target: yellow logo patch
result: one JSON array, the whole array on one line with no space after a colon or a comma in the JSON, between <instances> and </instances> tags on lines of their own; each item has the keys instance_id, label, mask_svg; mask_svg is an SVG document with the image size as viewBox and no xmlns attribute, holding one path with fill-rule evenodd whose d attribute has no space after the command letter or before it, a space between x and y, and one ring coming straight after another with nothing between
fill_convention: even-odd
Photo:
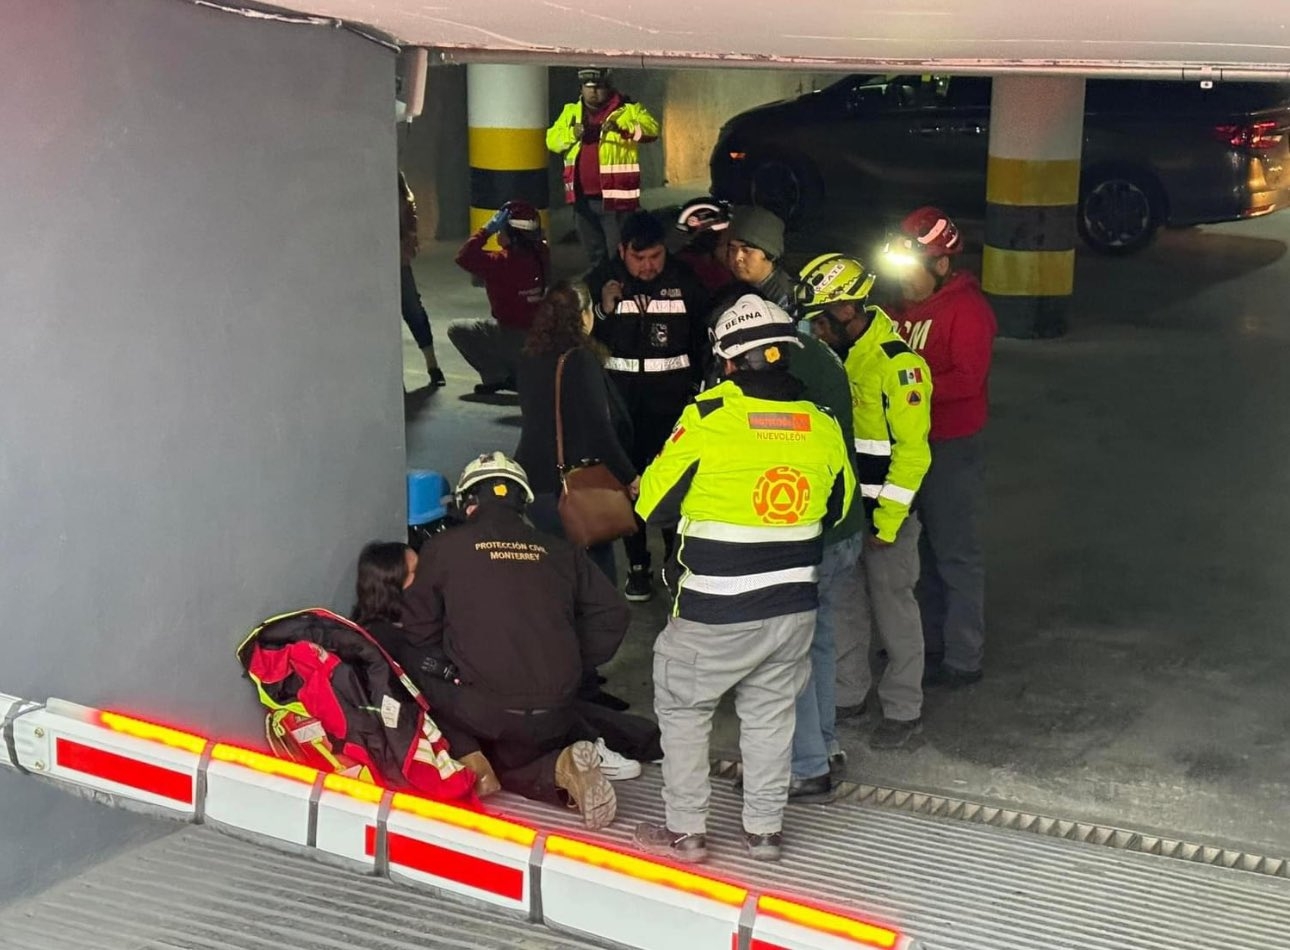
<instances>
[{"instance_id":1,"label":"yellow logo patch","mask_svg":"<svg viewBox=\"0 0 1290 950\"><path fill-rule=\"evenodd\" d=\"M763 522L773 525L792 525L799 522L807 509L811 494L810 483L800 471L790 466L777 466L764 472L755 485L752 500L754 511Z\"/></svg>"}]
</instances>

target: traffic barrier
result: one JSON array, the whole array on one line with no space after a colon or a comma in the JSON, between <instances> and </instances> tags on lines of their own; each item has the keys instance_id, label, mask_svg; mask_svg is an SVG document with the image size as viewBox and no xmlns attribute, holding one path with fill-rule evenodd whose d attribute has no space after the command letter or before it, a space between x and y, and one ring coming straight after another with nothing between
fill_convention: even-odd
<instances>
[{"instance_id":1,"label":"traffic barrier","mask_svg":"<svg viewBox=\"0 0 1290 950\"><path fill-rule=\"evenodd\" d=\"M741 912L749 894L746 888L649 860L554 834L546 839L545 853L541 865L541 905L543 918L553 926L602 938L626 946L662 950L679 947L724 950L737 946Z\"/></svg>"},{"instance_id":2,"label":"traffic barrier","mask_svg":"<svg viewBox=\"0 0 1290 950\"><path fill-rule=\"evenodd\" d=\"M175 817L193 821L197 814L199 769L209 740L197 736L53 698L47 705L16 716L4 729L14 767L88 789L111 794Z\"/></svg>"},{"instance_id":3,"label":"traffic barrier","mask_svg":"<svg viewBox=\"0 0 1290 950\"><path fill-rule=\"evenodd\" d=\"M190 822L209 822L313 850L363 872L484 901L528 915L530 920L641 950L712 947L716 950L916 950L916 944L895 930L710 876L561 835L545 835L522 823L389 790L135 718L54 699L44 706L0 693L0 764L102 794L111 802Z\"/></svg>"},{"instance_id":4,"label":"traffic barrier","mask_svg":"<svg viewBox=\"0 0 1290 950\"><path fill-rule=\"evenodd\" d=\"M324 775L320 789L316 789L315 839L313 844L320 852L340 858L346 863L365 873L378 873L375 848L368 848L368 828L379 827L383 800L389 795L388 791L369 783L335 774Z\"/></svg>"},{"instance_id":5,"label":"traffic barrier","mask_svg":"<svg viewBox=\"0 0 1290 950\"><path fill-rule=\"evenodd\" d=\"M529 857L538 832L527 826L476 812L404 794L394 794L385 826L389 878L424 884L526 913L529 909L531 880ZM369 828L369 847L375 853L377 827Z\"/></svg>"},{"instance_id":6,"label":"traffic barrier","mask_svg":"<svg viewBox=\"0 0 1290 950\"><path fill-rule=\"evenodd\" d=\"M204 818L208 821L301 846L311 844L311 791L319 776L315 769L222 743L214 746L205 777Z\"/></svg>"},{"instance_id":7,"label":"traffic barrier","mask_svg":"<svg viewBox=\"0 0 1290 950\"><path fill-rule=\"evenodd\" d=\"M913 944L896 930L856 919L839 913L808 905L790 899L764 894L757 898L748 950L854 950L858 946L880 950L908 950Z\"/></svg>"}]
</instances>

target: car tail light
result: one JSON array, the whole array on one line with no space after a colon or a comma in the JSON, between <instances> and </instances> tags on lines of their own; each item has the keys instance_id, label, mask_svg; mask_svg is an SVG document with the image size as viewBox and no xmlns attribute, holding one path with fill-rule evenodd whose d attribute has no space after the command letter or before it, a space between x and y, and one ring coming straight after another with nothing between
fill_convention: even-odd
<instances>
[{"instance_id":1,"label":"car tail light","mask_svg":"<svg viewBox=\"0 0 1290 950\"><path fill-rule=\"evenodd\" d=\"M732 161L743 161L746 157L746 153L741 151L731 151L727 154Z\"/></svg>"},{"instance_id":2,"label":"car tail light","mask_svg":"<svg viewBox=\"0 0 1290 950\"><path fill-rule=\"evenodd\" d=\"M1276 121L1261 121L1243 125L1225 124L1216 126L1213 131L1215 138L1235 148L1249 150L1265 150L1273 148L1281 142L1283 137L1277 128Z\"/></svg>"}]
</instances>

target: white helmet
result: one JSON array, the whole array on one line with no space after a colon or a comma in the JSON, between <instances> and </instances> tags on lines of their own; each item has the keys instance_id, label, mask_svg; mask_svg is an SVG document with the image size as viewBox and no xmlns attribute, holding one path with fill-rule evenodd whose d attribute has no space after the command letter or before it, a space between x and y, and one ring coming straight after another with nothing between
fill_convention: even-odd
<instances>
[{"instance_id":1,"label":"white helmet","mask_svg":"<svg viewBox=\"0 0 1290 950\"><path fill-rule=\"evenodd\" d=\"M802 347L803 343L796 333L796 321L780 306L751 292L741 296L728 308L718 316L710 332L714 354L721 359L733 359L752 350L778 343L787 343Z\"/></svg>"},{"instance_id":2,"label":"white helmet","mask_svg":"<svg viewBox=\"0 0 1290 950\"><path fill-rule=\"evenodd\" d=\"M465 466L455 488L455 495L458 505L465 505L467 497L473 487L489 480L507 480L518 486L522 491L526 502L530 503L535 499L526 474L521 465L500 451L483 454ZM493 490L500 497L504 497L507 493L504 485L496 485Z\"/></svg>"}]
</instances>

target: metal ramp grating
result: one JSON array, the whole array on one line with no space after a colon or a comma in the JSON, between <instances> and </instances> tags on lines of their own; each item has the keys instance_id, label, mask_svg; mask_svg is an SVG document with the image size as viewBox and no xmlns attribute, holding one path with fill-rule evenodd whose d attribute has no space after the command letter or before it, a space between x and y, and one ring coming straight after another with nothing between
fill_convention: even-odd
<instances>
[{"instance_id":1,"label":"metal ramp grating","mask_svg":"<svg viewBox=\"0 0 1290 950\"><path fill-rule=\"evenodd\" d=\"M205 828L189 827L99 865L36 896L0 911L0 950L332 950L580 950L597 946L588 940L555 932L483 903L430 895L384 880L329 866L313 859L247 843Z\"/></svg>"},{"instance_id":2,"label":"metal ramp grating","mask_svg":"<svg viewBox=\"0 0 1290 950\"><path fill-rule=\"evenodd\" d=\"M844 782L839 787L837 800L891 809L930 817L950 819L1102 846L1277 877L1290 878L1290 860L1237 849L1201 844L1174 837L1124 829L1113 826L1063 819L935 794L875 785ZM738 762L721 761L713 769L717 776L733 779L739 772Z\"/></svg>"},{"instance_id":3,"label":"metal ramp grating","mask_svg":"<svg viewBox=\"0 0 1290 950\"><path fill-rule=\"evenodd\" d=\"M1211 946L1234 950L1283 950L1290 945L1290 879L1270 875L1235 873L1227 868L1101 846L1085 841L1048 833L1022 833L981 820L955 821L911 812L912 799L882 808L845 800L829 805L791 805L786 815L785 861L778 865L762 865L747 858L739 844L740 801L726 780L714 776L708 871L726 877L852 908L864 918L895 927L921 941L925 950L1187 950ZM603 833L584 832L576 815L507 795L491 799L499 810L548 828L559 828L629 851L635 820L662 817L661 776L657 767L647 767L641 779L618 784L619 819Z\"/></svg>"}]
</instances>

